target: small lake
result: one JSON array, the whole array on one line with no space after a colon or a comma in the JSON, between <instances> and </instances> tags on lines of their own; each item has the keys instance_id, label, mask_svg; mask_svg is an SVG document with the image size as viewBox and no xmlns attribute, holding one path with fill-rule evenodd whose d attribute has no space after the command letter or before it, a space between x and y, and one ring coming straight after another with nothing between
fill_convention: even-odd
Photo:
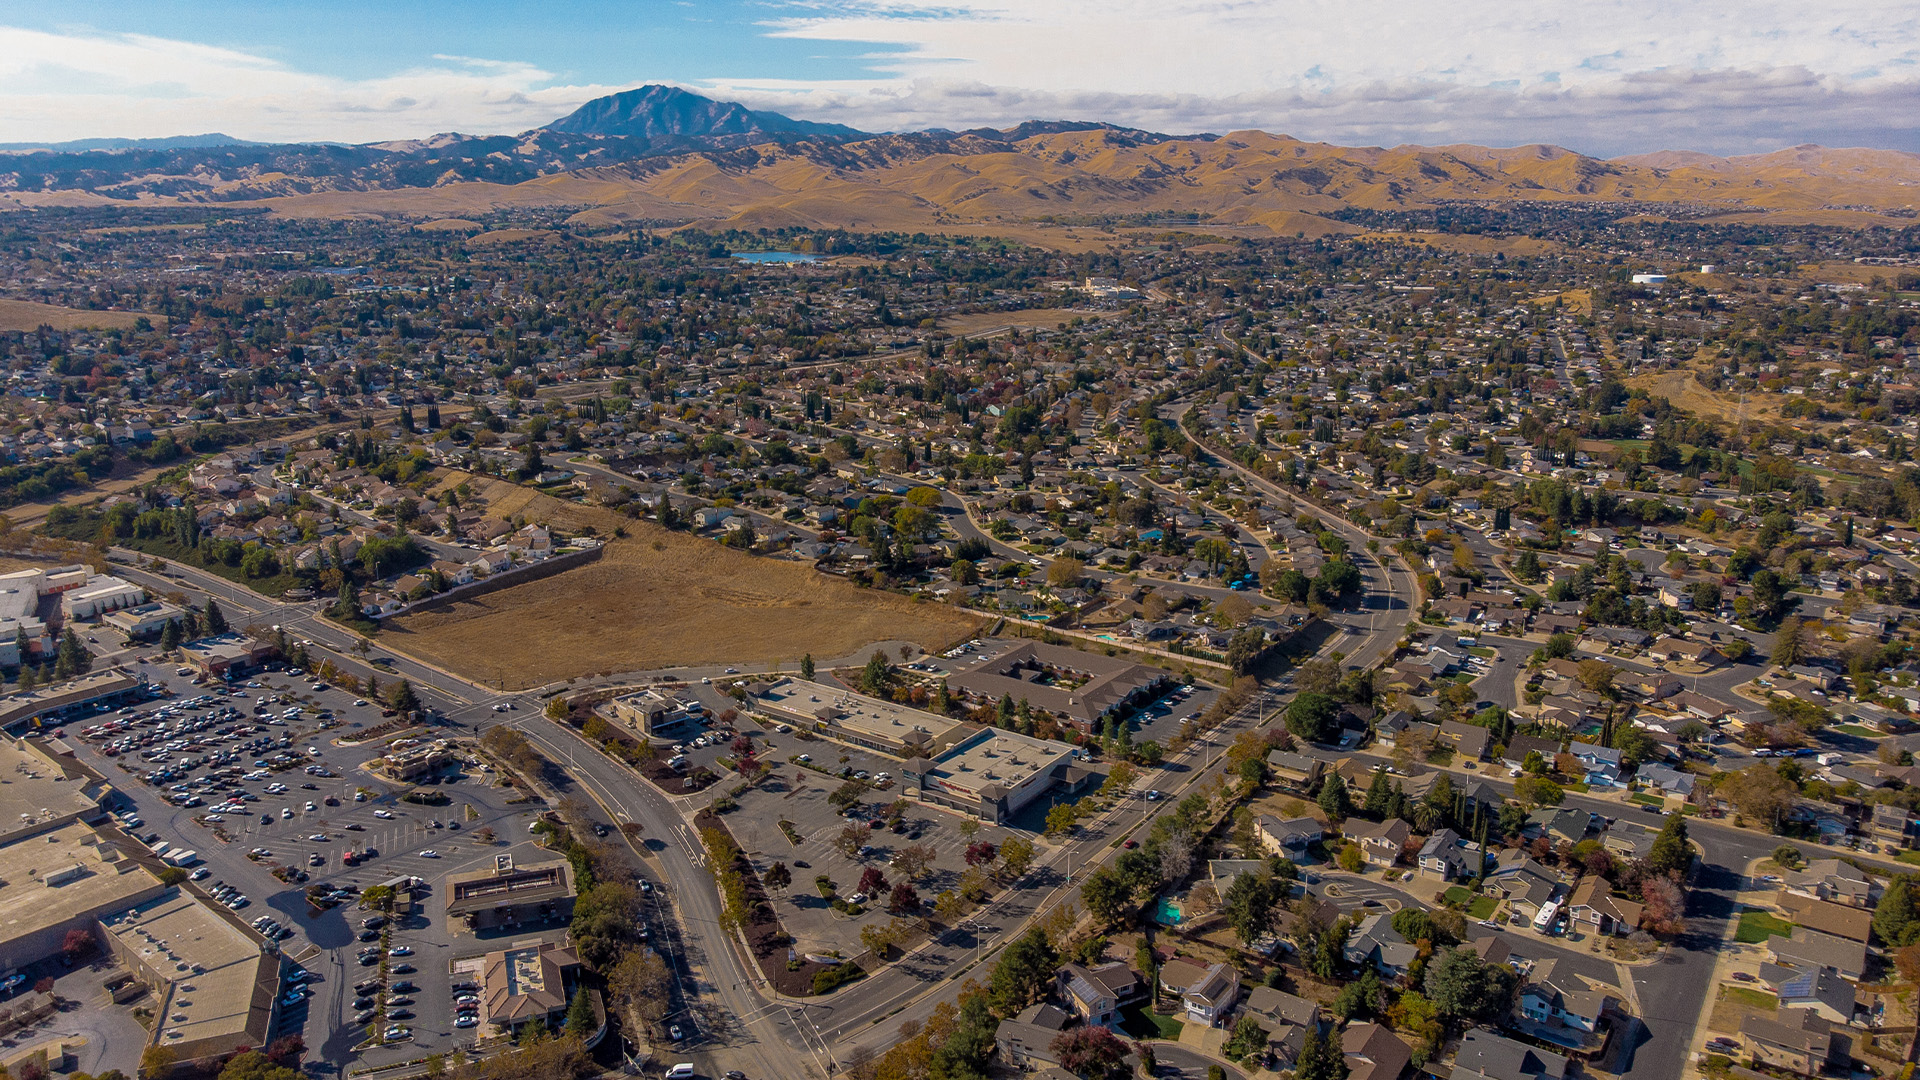
<instances>
[{"instance_id":1,"label":"small lake","mask_svg":"<svg viewBox=\"0 0 1920 1080\"><path fill-rule=\"evenodd\" d=\"M819 261L819 257L811 254L788 252L734 252L731 257L744 262L762 264L813 263Z\"/></svg>"}]
</instances>

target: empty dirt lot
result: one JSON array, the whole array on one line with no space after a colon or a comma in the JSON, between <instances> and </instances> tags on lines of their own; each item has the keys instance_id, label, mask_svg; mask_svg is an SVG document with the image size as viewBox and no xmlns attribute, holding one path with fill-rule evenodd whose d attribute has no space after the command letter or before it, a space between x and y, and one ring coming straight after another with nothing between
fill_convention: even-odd
<instances>
[{"instance_id":1,"label":"empty dirt lot","mask_svg":"<svg viewBox=\"0 0 1920 1080\"><path fill-rule=\"evenodd\" d=\"M964 612L859 588L801 565L742 554L701 539L635 522L627 525L633 537L611 542L600 560L549 578L385 622L380 641L481 682L513 690L600 673L655 669L694 664L783 662L792 665L809 652L817 658L841 657L877 640L905 640L941 649L971 632L980 620Z\"/></svg>"}]
</instances>

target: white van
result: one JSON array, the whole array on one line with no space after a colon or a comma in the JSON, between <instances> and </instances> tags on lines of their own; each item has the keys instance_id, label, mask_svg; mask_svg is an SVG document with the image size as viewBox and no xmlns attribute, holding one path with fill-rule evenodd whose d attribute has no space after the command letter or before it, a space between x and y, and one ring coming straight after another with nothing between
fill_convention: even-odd
<instances>
[{"instance_id":1,"label":"white van","mask_svg":"<svg viewBox=\"0 0 1920 1080\"><path fill-rule=\"evenodd\" d=\"M693 1063L682 1063L672 1065L665 1075L668 1080L690 1080L696 1075Z\"/></svg>"}]
</instances>

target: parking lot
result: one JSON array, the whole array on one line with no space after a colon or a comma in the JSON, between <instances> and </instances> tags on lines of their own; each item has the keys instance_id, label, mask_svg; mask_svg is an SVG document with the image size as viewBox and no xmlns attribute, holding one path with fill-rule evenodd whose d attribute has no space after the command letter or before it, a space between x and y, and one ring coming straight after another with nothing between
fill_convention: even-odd
<instances>
[{"instance_id":1,"label":"parking lot","mask_svg":"<svg viewBox=\"0 0 1920 1080\"><path fill-rule=\"evenodd\" d=\"M357 746L340 742L384 720L377 705L289 672L266 672L225 687L189 687L184 677L150 669L150 677L173 684L177 696L71 723L66 731L79 756L112 780L131 804L118 815L123 828L143 842L196 852L191 885L234 910L313 974L310 991L283 1009L282 1034L298 1032L330 1060L347 1060L375 1021L407 1027L410 1042L368 1052L371 1062L452 1047L469 1040L476 1028L457 1029L447 971L453 956L480 953L493 945L450 933L440 917L439 880L508 850L524 860L541 857L528 841L527 828L540 804L511 805L516 791L497 786L490 772L460 767L418 786L436 806L402 800L413 785L389 782L361 767L381 752L381 739ZM386 946L413 951L390 959L393 980L415 986L384 1001L353 989L379 968L359 963L358 951L381 943L358 941L370 912L359 910L350 895L401 875L423 879L418 911L383 928ZM317 912L305 893L314 884L340 890L342 904ZM359 1020L367 996L390 1012Z\"/></svg>"}]
</instances>

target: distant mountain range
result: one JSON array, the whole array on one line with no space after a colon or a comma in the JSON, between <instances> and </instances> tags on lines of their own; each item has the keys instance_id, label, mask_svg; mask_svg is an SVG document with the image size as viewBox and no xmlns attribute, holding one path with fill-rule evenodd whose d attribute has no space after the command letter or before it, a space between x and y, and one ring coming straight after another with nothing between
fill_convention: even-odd
<instances>
[{"instance_id":1,"label":"distant mountain range","mask_svg":"<svg viewBox=\"0 0 1920 1080\"><path fill-rule=\"evenodd\" d=\"M877 134L760 111L653 84L593 100L549 125L516 135L462 135L361 145L248 143L218 134L153 140L92 140L41 147L0 146L0 206L112 203L253 205L304 216L381 213L432 220L508 206L578 206L580 221L603 224L637 221L747 227L956 228L1055 222L1148 222L1181 216L1225 226L1290 233L1356 230L1353 211L1424 210L1447 204L1613 203L1651 213L1859 224L1911 222L1920 206L1920 154L1807 146L1731 159L1677 150L1602 161L1557 146L1346 148L1260 132L1174 136L1102 123L1035 121L1010 129Z\"/></svg>"}]
</instances>

